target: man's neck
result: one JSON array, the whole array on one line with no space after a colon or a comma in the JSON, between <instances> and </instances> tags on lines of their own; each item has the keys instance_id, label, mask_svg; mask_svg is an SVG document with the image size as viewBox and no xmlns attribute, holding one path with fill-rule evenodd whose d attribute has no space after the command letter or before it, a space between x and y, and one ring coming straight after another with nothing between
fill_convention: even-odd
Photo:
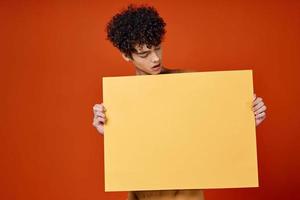
<instances>
[{"instance_id":1,"label":"man's neck","mask_svg":"<svg viewBox=\"0 0 300 200\"><path fill-rule=\"evenodd\" d=\"M136 68L136 75L152 75L148 73L147 73ZM170 70L164 67L162 67L162 69L160 73L161 74L165 73L170 71Z\"/></svg>"}]
</instances>

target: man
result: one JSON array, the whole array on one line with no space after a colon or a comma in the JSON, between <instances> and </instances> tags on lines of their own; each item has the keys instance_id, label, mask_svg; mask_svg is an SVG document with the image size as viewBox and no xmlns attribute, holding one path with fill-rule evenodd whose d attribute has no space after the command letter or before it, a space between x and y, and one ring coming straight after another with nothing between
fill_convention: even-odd
<instances>
[{"instance_id":1,"label":"man","mask_svg":"<svg viewBox=\"0 0 300 200\"><path fill-rule=\"evenodd\" d=\"M131 62L135 68L136 72L136 75L153 75L169 73L179 73L188 72L185 70L175 69L169 69L164 66L162 62L162 48L161 44L165 34L165 22L159 15L155 8L148 6L139 6L129 5L127 9L115 15L109 22L106 28L108 40L116 47L120 50L122 56L127 62ZM157 191L143 191L129 192L128 200L191 200L204 200L204 196L202 190L161 190ZM103 126L106 120L105 115L105 109L103 104L95 104L93 108L94 114L93 124L100 134L104 134ZM256 126L260 124L266 117L266 107L261 98L254 95L253 106L256 122Z\"/></svg>"}]
</instances>

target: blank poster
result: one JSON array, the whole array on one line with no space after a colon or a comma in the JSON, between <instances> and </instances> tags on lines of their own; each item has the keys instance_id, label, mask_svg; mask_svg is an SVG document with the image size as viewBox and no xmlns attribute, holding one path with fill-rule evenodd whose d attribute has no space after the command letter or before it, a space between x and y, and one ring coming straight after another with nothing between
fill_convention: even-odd
<instances>
[{"instance_id":1,"label":"blank poster","mask_svg":"<svg viewBox=\"0 0 300 200\"><path fill-rule=\"evenodd\" d=\"M258 177L256 144L255 121L254 114L252 110L253 92L252 70L235 70L231 71L198 72L171 74L107 77L103 77L103 102L106 109L107 122L104 127L105 185L105 191L126 191L149 190L224 188L258 187Z\"/></svg>"}]
</instances>

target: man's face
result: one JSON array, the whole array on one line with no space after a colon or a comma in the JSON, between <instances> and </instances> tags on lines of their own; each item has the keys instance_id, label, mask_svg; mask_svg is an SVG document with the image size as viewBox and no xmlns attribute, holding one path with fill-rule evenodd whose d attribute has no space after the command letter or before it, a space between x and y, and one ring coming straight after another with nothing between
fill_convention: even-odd
<instances>
[{"instance_id":1,"label":"man's face","mask_svg":"<svg viewBox=\"0 0 300 200\"><path fill-rule=\"evenodd\" d=\"M131 59L126 58L133 63L136 68L136 73L140 75L151 74L159 74L161 71L163 67L162 62L162 50L161 45L155 46L153 46L149 49L146 45L142 45L140 46L136 45L135 47L136 51L135 53L132 53L132 59Z\"/></svg>"}]
</instances>

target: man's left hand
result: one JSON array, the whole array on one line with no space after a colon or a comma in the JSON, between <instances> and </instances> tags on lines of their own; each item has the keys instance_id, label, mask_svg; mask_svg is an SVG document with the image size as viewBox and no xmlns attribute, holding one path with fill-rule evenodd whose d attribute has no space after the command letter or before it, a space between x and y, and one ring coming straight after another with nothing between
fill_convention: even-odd
<instances>
[{"instance_id":1,"label":"man's left hand","mask_svg":"<svg viewBox=\"0 0 300 200\"><path fill-rule=\"evenodd\" d=\"M256 126L258 126L264 119L265 121L266 116L266 112L265 112L267 108L264 103L262 98L260 97L256 97L256 94L254 94L253 105L253 110L255 117Z\"/></svg>"}]
</instances>

